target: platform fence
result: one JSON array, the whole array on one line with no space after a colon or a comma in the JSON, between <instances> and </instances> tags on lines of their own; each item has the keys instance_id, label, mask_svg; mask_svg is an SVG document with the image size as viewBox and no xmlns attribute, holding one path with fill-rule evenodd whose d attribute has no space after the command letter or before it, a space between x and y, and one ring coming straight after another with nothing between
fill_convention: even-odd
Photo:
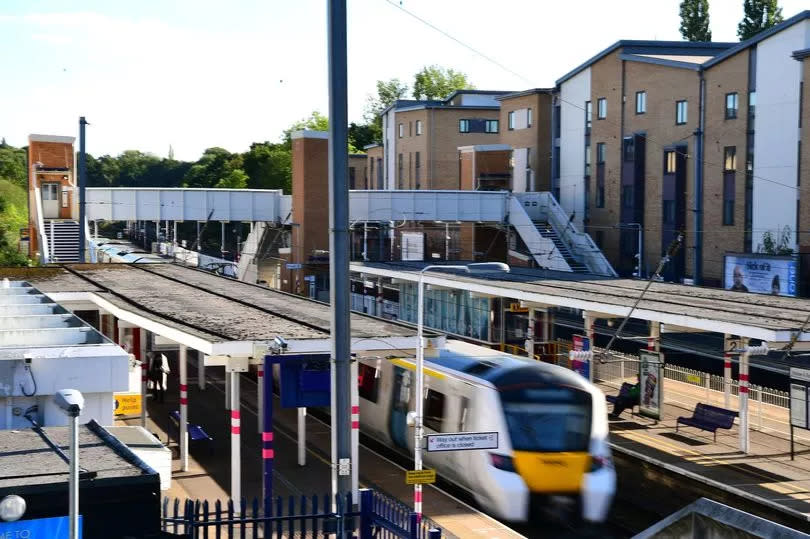
<instances>
[{"instance_id":1,"label":"platform fence","mask_svg":"<svg viewBox=\"0 0 810 539\"><path fill-rule=\"evenodd\" d=\"M362 539L457 539L453 535L443 531L430 519L424 516L420 519L405 504L370 489L362 489L360 493L360 504L354 507L350 494L345 497L318 496L280 497L262 503L255 497L250 505L243 497L237 505L233 500L215 502L164 498L162 508L162 530L169 535L199 539L229 538L252 539L311 539L333 537L342 529L347 537Z\"/></svg>"}]
</instances>

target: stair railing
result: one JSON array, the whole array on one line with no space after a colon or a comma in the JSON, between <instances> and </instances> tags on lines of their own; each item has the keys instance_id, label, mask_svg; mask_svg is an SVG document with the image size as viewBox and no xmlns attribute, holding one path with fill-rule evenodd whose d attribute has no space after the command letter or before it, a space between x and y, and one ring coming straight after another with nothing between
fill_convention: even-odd
<instances>
[{"instance_id":1,"label":"stair railing","mask_svg":"<svg viewBox=\"0 0 810 539\"><path fill-rule=\"evenodd\" d=\"M41 192L39 187L35 187L34 193L35 197L35 202L34 209L37 226L40 257L40 262L47 265L50 261L50 257L48 241L46 235L42 209L42 205Z\"/></svg>"}]
</instances>

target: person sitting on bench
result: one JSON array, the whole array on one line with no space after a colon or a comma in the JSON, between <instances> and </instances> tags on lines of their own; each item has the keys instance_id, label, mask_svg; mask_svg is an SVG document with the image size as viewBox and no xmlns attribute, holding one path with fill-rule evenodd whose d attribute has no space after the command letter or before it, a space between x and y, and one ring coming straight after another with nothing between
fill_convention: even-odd
<instances>
[{"instance_id":1,"label":"person sitting on bench","mask_svg":"<svg viewBox=\"0 0 810 539\"><path fill-rule=\"evenodd\" d=\"M640 400L640 381L637 381L625 395L620 395L616 398L611 416L617 418L619 417L624 410L639 404Z\"/></svg>"}]
</instances>

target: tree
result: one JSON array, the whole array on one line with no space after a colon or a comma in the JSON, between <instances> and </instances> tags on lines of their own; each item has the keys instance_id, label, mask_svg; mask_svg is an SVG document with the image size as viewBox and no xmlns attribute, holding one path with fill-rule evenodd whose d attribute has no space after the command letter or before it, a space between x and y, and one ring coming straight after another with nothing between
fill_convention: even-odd
<instances>
[{"instance_id":1,"label":"tree","mask_svg":"<svg viewBox=\"0 0 810 539\"><path fill-rule=\"evenodd\" d=\"M349 147L355 149L355 151L351 153L363 152L364 147L379 141L381 137L377 135L378 131L373 124L361 124L351 123L348 130Z\"/></svg>"},{"instance_id":2,"label":"tree","mask_svg":"<svg viewBox=\"0 0 810 539\"><path fill-rule=\"evenodd\" d=\"M369 130L368 134L373 141L382 141L382 119L381 115L384 110L396 101L406 97L409 91L408 85L396 77L387 81L378 80L376 83L376 96L368 95L364 113L364 119Z\"/></svg>"},{"instance_id":3,"label":"tree","mask_svg":"<svg viewBox=\"0 0 810 539\"><path fill-rule=\"evenodd\" d=\"M288 129L284 130L282 136L284 143L287 148L291 148L291 136L293 132L303 130L329 131L329 122L328 118L316 110L312 112L310 116L293 123Z\"/></svg>"},{"instance_id":4,"label":"tree","mask_svg":"<svg viewBox=\"0 0 810 539\"><path fill-rule=\"evenodd\" d=\"M243 189L247 187L248 176L241 168L234 168L227 173L223 178L220 178L214 186L216 188Z\"/></svg>"},{"instance_id":5,"label":"tree","mask_svg":"<svg viewBox=\"0 0 810 539\"><path fill-rule=\"evenodd\" d=\"M711 41L711 31L709 27L709 5L708 0L682 0L680 7L680 15L681 19L680 32L683 38L689 41Z\"/></svg>"},{"instance_id":6,"label":"tree","mask_svg":"<svg viewBox=\"0 0 810 539\"><path fill-rule=\"evenodd\" d=\"M737 34L741 41L747 40L762 31L783 22L782 10L778 5L778 0L744 0L744 15L743 20L739 23Z\"/></svg>"},{"instance_id":7,"label":"tree","mask_svg":"<svg viewBox=\"0 0 810 539\"><path fill-rule=\"evenodd\" d=\"M248 176L247 187L254 189L283 189L288 195L291 191L291 152L282 144L265 142L252 144L249 151L243 155L244 169Z\"/></svg>"},{"instance_id":8,"label":"tree","mask_svg":"<svg viewBox=\"0 0 810 539\"><path fill-rule=\"evenodd\" d=\"M413 97L418 100L425 99L442 99L446 97L455 90L464 89L473 89L475 88L469 81L466 74L452 69L442 67L435 65L425 67L414 76L413 93Z\"/></svg>"}]
</instances>

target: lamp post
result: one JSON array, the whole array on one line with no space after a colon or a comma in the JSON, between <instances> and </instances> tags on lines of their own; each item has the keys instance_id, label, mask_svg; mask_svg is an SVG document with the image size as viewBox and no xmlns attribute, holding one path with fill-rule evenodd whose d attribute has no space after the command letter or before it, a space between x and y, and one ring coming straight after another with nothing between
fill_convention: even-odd
<instances>
[{"instance_id":1,"label":"lamp post","mask_svg":"<svg viewBox=\"0 0 810 539\"><path fill-rule=\"evenodd\" d=\"M643 266L643 227L641 223L625 223L621 225L615 225L615 228L623 229L628 228L636 228L638 231L638 251L636 256L638 260L638 266L637 275L640 279L644 277Z\"/></svg>"},{"instance_id":2,"label":"lamp post","mask_svg":"<svg viewBox=\"0 0 810 539\"><path fill-rule=\"evenodd\" d=\"M64 389L57 392L54 396L55 403L70 418L70 455L69 496L69 539L78 539L79 491L79 446L78 435L79 419L84 403L84 398L79 391L71 389Z\"/></svg>"},{"instance_id":3,"label":"lamp post","mask_svg":"<svg viewBox=\"0 0 810 539\"><path fill-rule=\"evenodd\" d=\"M419 272L417 307L417 345L416 368L416 386L415 390L416 400L414 424L414 458L415 470L422 470L423 413L424 401L424 342L423 335L424 313L424 275L426 271L433 269L448 269L459 270L469 273L477 273L498 271L509 272L509 267L506 263L494 262L490 263L473 263L465 265L428 265ZM422 485L418 483L414 485L414 511L421 521L422 509Z\"/></svg>"}]
</instances>

